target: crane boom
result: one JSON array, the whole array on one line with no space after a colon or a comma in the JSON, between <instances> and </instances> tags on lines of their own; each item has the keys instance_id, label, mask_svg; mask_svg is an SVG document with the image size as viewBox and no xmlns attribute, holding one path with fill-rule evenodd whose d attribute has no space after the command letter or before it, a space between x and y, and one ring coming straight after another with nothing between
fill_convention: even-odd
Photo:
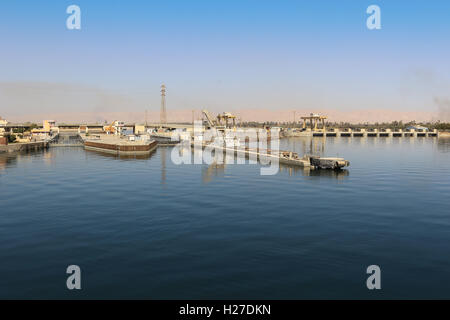
<instances>
[{"instance_id":1,"label":"crane boom","mask_svg":"<svg viewBox=\"0 0 450 320\"><path fill-rule=\"evenodd\" d=\"M206 118L211 128L215 127L215 122L212 118L208 111L209 110L202 110L202 111Z\"/></svg>"}]
</instances>

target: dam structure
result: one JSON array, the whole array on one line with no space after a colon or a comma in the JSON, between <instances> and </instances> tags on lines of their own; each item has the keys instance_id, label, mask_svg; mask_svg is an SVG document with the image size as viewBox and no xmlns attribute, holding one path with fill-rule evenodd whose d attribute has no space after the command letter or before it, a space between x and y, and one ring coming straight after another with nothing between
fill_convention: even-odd
<instances>
[{"instance_id":1,"label":"dam structure","mask_svg":"<svg viewBox=\"0 0 450 320\"><path fill-rule=\"evenodd\" d=\"M328 127L325 122L327 117L312 112L310 115L301 117L302 123L302 128L284 128L282 131L283 136L288 137L439 137L439 133L437 129L431 130L421 126L410 126L405 129L377 128L338 128Z\"/></svg>"},{"instance_id":2,"label":"dam structure","mask_svg":"<svg viewBox=\"0 0 450 320\"><path fill-rule=\"evenodd\" d=\"M400 130L393 131L390 129L376 129L372 130L358 129L357 130L349 129L342 130L338 129L332 129L325 131L312 131L310 136L319 137L376 137L438 137L440 133L436 130L430 131L418 131L410 130L406 131Z\"/></svg>"}]
</instances>

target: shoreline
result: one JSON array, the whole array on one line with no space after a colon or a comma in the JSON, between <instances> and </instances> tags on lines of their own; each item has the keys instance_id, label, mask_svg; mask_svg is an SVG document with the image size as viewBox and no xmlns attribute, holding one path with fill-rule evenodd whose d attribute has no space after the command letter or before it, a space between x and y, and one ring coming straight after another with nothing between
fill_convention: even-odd
<instances>
[{"instance_id":1,"label":"shoreline","mask_svg":"<svg viewBox=\"0 0 450 320\"><path fill-rule=\"evenodd\" d=\"M48 148L48 142L42 141L37 142L15 143L13 143L5 145L0 145L0 153L9 153L26 151L36 151L41 149Z\"/></svg>"},{"instance_id":2,"label":"shoreline","mask_svg":"<svg viewBox=\"0 0 450 320\"><path fill-rule=\"evenodd\" d=\"M439 138L450 138L450 132L446 131L443 131L439 132Z\"/></svg>"}]
</instances>

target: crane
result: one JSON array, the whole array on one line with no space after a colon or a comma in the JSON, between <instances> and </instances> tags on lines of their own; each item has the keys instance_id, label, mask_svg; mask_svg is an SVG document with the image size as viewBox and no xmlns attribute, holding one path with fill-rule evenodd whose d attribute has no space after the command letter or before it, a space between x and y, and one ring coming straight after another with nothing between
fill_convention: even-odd
<instances>
[{"instance_id":1,"label":"crane","mask_svg":"<svg viewBox=\"0 0 450 320\"><path fill-rule=\"evenodd\" d=\"M216 126L216 122L211 116L208 111L208 110L204 109L206 110L202 110L202 112L205 116L210 127L210 128L214 128Z\"/></svg>"},{"instance_id":2,"label":"crane","mask_svg":"<svg viewBox=\"0 0 450 320\"><path fill-rule=\"evenodd\" d=\"M228 112L222 112L224 113L218 115L216 119L213 118L208 111L209 110L202 110L203 113L207 121L210 128L215 128L221 130L227 129L229 126L228 120L232 120L233 126L234 129L236 126L236 116Z\"/></svg>"},{"instance_id":3,"label":"crane","mask_svg":"<svg viewBox=\"0 0 450 320\"><path fill-rule=\"evenodd\" d=\"M107 135L108 134L116 134L121 132L120 128L124 126L124 122L115 120L108 126L103 127L103 128Z\"/></svg>"},{"instance_id":4,"label":"crane","mask_svg":"<svg viewBox=\"0 0 450 320\"><path fill-rule=\"evenodd\" d=\"M236 126L236 116L228 112L223 112L223 113L218 115L217 118L218 123L225 126L225 128L228 128L228 121L231 120L232 120L233 126L234 129ZM225 123L222 122L224 121Z\"/></svg>"}]
</instances>

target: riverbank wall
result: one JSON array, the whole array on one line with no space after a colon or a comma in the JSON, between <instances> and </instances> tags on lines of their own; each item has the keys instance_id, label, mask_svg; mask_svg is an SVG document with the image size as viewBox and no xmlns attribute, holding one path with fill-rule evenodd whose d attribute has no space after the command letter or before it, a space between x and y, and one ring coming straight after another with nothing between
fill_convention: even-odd
<instances>
[{"instance_id":1,"label":"riverbank wall","mask_svg":"<svg viewBox=\"0 0 450 320\"><path fill-rule=\"evenodd\" d=\"M36 151L47 148L49 143L42 141L39 142L15 143L13 143L5 145L0 145L0 153L22 152L35 151Z\"/></svg>"}]
</instances>

